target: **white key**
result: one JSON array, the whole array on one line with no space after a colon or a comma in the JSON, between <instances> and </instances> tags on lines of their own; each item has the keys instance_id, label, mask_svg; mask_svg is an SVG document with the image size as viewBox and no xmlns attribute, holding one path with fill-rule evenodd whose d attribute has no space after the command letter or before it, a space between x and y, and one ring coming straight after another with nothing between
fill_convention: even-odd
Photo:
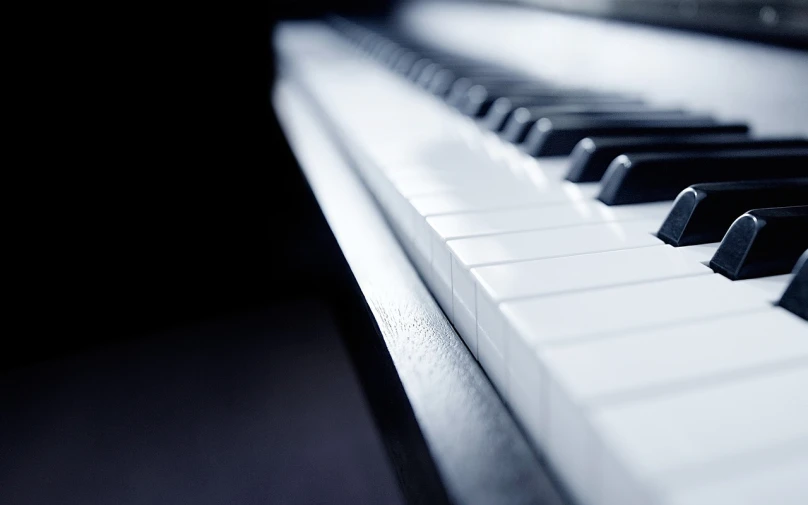
<instances>
[{"instance_id":1,"label":"white key","mask_svg":"<svg viewBox=\"0 0 808 505\"><path fill-rule=\"evenodd\" d=\"M451 306L452 290L450 281L451 277L448 259L437 267L433 267L432 233L426 219L427 217L445 214L456 214L473 211L504 209L518 207L531 207L568 202L568 194L562 191L553 191L537 192L529 188L513 189L504 190L500 188L493 187L416 197L409 200L412 207L411 225L413 246L425 268L422 273L435 292L436 298L451 317ZM443 278L444 282L437 288L432 284L439 281L434 278Z\"/></svg>"},{"instance_id":2,"label":"white key","mask_svg":"<svg viewBox=\"0 0 808 505\"><path fill-rule=\"evenodd\" d=\"M474 291L474 283L469 270L476 266L557 256L562 256L592 252L663 244L660 240L650 234L649 230L655 227L657 220L651 219L614 223L602 223L497 235L447 240L448 250L440 247L430 249L432 268L439 299L444 297L449 303L447 312L455 324L467 324L459 331L472 334L476 331L474 307L470 302L457 308L467 313L456 318L453 299L455 290L460 292L459 296L464 299L472 298ZM423 239L435 239L428 232ZM476 346L472 345L472 351L476 354Z\"/></svg>"},{"instance_id":3,"label":"white key","mask_svg":"<svg viewBox=\"0 0 808 505\"><path fill-rule=\"evenodd\" d=\"M712 257L718 249L720 242L716 242L714 243L702 244L690 246L679 247L678 249L684 254L690 257L693 261L697 261L702 263L708 265Z\"/></svg>"},{"instance_id":4,"label":"white key","mask_svg":"<svg viewBox=\"0 0 808 505\"><path fill-rule=\"evenodd\" d=\"M411 204L418 216L427 217L436 215L512 208L516 207L566 203L570 201L570 195L561 190L540 192L536 192L529 188L520 189L510 186L501 190L497 187L489 188L473 188L469 189L461 188L454 192L416 197L410 199Z\"/></svg>"},{"instance_id":5,"label":"white key","mask_svg":"<svg viewBox=\"0 0 808 505\"><path fill-rule=\"evenodd\" d=\"M463 193L473 193L483 196L487 190L490 193L506 193L510 192L519 193L524 191L524 187L520 187L506 174L489 173L485 174L475 174L470 178L459 175L454 179L434 177L430 175L415 177L410 177L394 180L393 184L403 197L409 199L428 196L435 196L439 198L441 194L458 192ZM450 171L453 175L455 170Z\"/></svg>"},{"instance_id":6,"label":"white key","mask_svg":"<svg viewBox=\"0 0 808 505\"><path fill-rule=\"evenodd\" d=\"M443 194L462 193L470 193L478 196L483 206L487 195L504 194L511 193L517 195L524 194L525 197L533 197L532 193L521 187L509 176L503 173L494 173L492 174L472 174L471 178L467 174L452 181L444 180L435 180L429 177L409 178L394 181L393 183L401 194L408 199L433 196L439 199ZM559 198L564 197L567 202L569 197L559 194ZM554 192L562 193L559 187ZM450 210L447 212L459 212L456 210ZM469 209L460 209L464 211Z\"/></svg>"},{"instance_id":7,"label":"white key","mask_svg":"<svg viewBox=\"0 0 808 505\"><path fill-rule=\"evenodd\" d=\"M778 301L781 297L786 288L793 278L795 274L785 274L781 275L735 281L738 283L749 286L761 291L765 298L773 303Z\"/></svg>"},{"instance_id":8,"label":"white key","mask_svg":"<svg viewBox=\"0 0 808 505\"><path fill-rule=\"evenodd\" d=\"M460 282L466 281L467 288L465 294L454 286L450 257L446 242L453 239L498 234L519 231L567 227L602 222L619 221L646 218L663 218L669 207L668 203L635 205L612 208L596 201L557 205L435 216L427 218L431 243L432 266L436 280L452 290L453 304L465 301L465 311L472 319L465 328L475 332L475 309L473 300L465 299L473 296L472 278L465 271ZM455 319L453 308L449 314L450 318L456 325L460 324Z\"/></svg>"},{"instance_id":9,"label":"white key","mask_svg":"<svg viewBox=\"0 0 808 505\"><path fill-rule=\"evenodd\" d=\"M701 482L672 491L663 499L664 505L712 505L721 504L744 505L758 505L768 503L780 505L804 505L808 495L808 449L803 447L803 452L795 456L790 456L777 461L766 460L761 465L707 482Z\"/></svg>"},{"instance_id":10,"label":"white key","mask_svg":"<svg viewBox=\"0 0 808 505\"><path fill-rule=\"evenodd\" d=\"M478 267L472 269L473 275L486 295L497 303L517 298L542 296L570 291L579 291L612 285L627 284L689 275L713 273L709 268L682 255L679 250L667 245L656 245L637 248L577 255Z\"/></svg>"},{"instance_id":11,"label":"white key","mask_svg":"<svg viewBox=\"0 0 808 505\"><path fill-rule=\"evenodd\" d=\"M573 255L656 245L663 245L662 241L650 234L649 230L657 226L657 219L594 224L451 240L447 241L448 251L432 251L431 263L434 274L437 297L446 299L452 319L461 333L472 335L476 332L475 304L471 302L475 291L475 283L471 274L471 268L485 265ZM472 352L477 355L476 345L471 344ZM454 306L454 298L464 301Z\"/></svg>"},{"instance_id":12,"label":"white key","mask_svg":"<svg viewBox=\"0 0 808 505\"><path fill-rule=\"evenodd\" d=\"M600 460L602 491L599 502L604 505L633 505L662 503L667 488L697 477L704 472L715 472L723 466L738 464L739 459L757 457L757 453L781 450L808 437L808 395L804 392L808 379L808 362L802 366L660 396L656 398L604 407L595 411L592 420L603 445L598 449L606 456Z\"/></svg>"},{"instance_id":13,"label":"white key","mask_svg":"<svg viewBox=\"0 0 808 505\"><path fill-rule=\"evenodd\" d=\"M432 167L441 170L452 170L472 172L477 171L489 171L503 168L502 163L494 160L485 153L474 153L469 147L468 143L454 137L452 132L448 132L437 135L431 135L429 139L417 139L404 149L399 145L393 146L367 142L367 149L380 165L380 169L386 173L393 174L400 170L416 165L422 165ZM414 124L410 128L417 128Z\"/></svg>"},{"instance_id":14,"label":"white key","mask_svg":"<svg viewBox=\"0 0 808 505\"><path fill-rule=\"evenodd\" d=\"M578 402L601 401L649 388L669 386L673 383L686 383L697 379L776 362L808 357L808 326L798 317L779 307L768 307L760 310L656 329L640 330L615 336L548 348L542 352L542 360L548 368L550 377Z\"/></svg>"},{"instance_id":15,"label":"white key","mask_svg":"<svg viewBox=\"0 0 808 505\"><path fill-rule=\"evenodd\" d=\"M491 236L451 240L447 243L453 256L459 264L466 268L484 265L564 256L664 244L650 232L657 224L657 220L640 220L636 221L609 223L601 223L556 229L532 231Z\"/></svg>"},{"instance_id":16,"label":"white key","mask_svg":"<svg viewBox=\"0 0 808 505\"><path fill-rule=\"evenodd\" d=\"M493 347L504 359L504 323L499 314L499 305L503 302L520 298L551 295L575 291L694 275L712 274L712 269L682 256L676 248L666 245L639 248L513 263L472 268L471 272L476 286L476 296L470 297L464 293L459 284L455 290L455 305L462 303L473 308L476 315L476 337L479 343L485 338L489 347ZM479 360L483 360L483 352L479 350ZM458 312L456 319L460 320L463 313Z\"/></svg>"},{"instance_id":17,"label":"white key","mask_svg":"<svg viewBox=\"0 0 808 505\"><path fill-rule=\"evenodd\" d=\"M670 208L670 203L635 205L611 207L596 201L581 201L555 205L446 215L432 216L426 219L437 239L443 242L454 239L519 231L566 227L600 222L623 221L635 219L663 219Z\"/></svg>"},{"instance_id":18,"label":"white key","mask_svg":"<svg viewBox=\"0 0 808 505\"><path fill-rule=\"evenodd\" d=\"M565 156L532 158L519 151L519 154L527 161L523 166L529 178L532 172L537 168L541 170L544 176L552 180L563 180L569 170L569 158Z\"/></svg>"},{"instance_id":19,"label":"white key","mask_svg":"<svg viewBox=\"0 0 808 505\"><path fill-rule=\"evenodd\" d=\"M502 316L503 354L508 374L505 395L510 394L511 384L540 384L542 366L540 353L549 346L573 342L586 336L591 340L613 336L630 331L659 328L669 325L718 316L743 313L752 310L760 310L770 306L756 290L743 286L737 286L719 274L711 274L543 297L502 303L500 307ZM534 390L535 397L531 400L540 404L538 409L546 410L547 397ZM525 411L526 406L512 404L517 412Z\"/></svg>"},{"instance_id":20,"label":"white key","mask_svg":"<svg viewBox=\"0 0 808 505\"><path fill-rule=\"evenodd\" d=\"M528 341L545 343L572 339L591 335L615 333L646 327L651 327L707 317L758 309L769 305L757 290L734 283L718 274L678 278L668 280L507 302L501 305L502 310L515 332Z\"/></svg>"},{"instance_id":21,"label":"white key","mask_svg":"<svg viewBox=\"0 0 808 505\"><path fill-rule=\"evenodd\" d=\"M650 330L642 330L570 345L550 347L539 352L541 382L531 385L547 397L544 425L547 452L565 478L583 491L597 476L598 469L588 462L597 460L592 451L595 435L588 421L589 411L593 408L633 398L644 398L684 388L697 388L716 379L747 375L765 367L779 366L797 360L808 360L808 327L801 319L780 308L765 308L760 311Z\"/></svg>"},{"instance_id":22,"label":"white key","mask_svg":"<svg viewBox=\"0 0 808 505\"><path fill-rule=\"evenodd\" d=\"M489 183L496 183L513 182L512 177L498 169L481 169L475 170L446 168L441 166L429 166L423 165L415 167L402 167L401 171L385 174L402 195L408 198L426 195L432 192L458 190L474 184L481 185Z\"/></svg>"},{"instance_id":23,"label":"white key","mask_svg":"<svg viewBox=\"0 0 808 505\"><path fill-rule=\"evenodd\" d=\"M528 230L538 230L550 228L562 228L594 223L649 218L661 220L668 212L669 203L656 204L628 205L613 208L596 201L588 201L536 207L433 216L427 218L428 232L431 242L431 254L434 272L426 274L435 276L437 282L443 283L438 289L450 290L456 302L458 294L453 285L453 276L450 257L446 242L454 239L497 234ZM474 316L474 304L466 302L466 312ZM456 325L453 308L449 312L449 317ZM468 285L471 281L471 277L464 272L464 279ZM470 297L473 292L473 286L468 286L466 292ZM468 327L473 333L475 324L472 320Z\"/></svg>"}]
</instances>

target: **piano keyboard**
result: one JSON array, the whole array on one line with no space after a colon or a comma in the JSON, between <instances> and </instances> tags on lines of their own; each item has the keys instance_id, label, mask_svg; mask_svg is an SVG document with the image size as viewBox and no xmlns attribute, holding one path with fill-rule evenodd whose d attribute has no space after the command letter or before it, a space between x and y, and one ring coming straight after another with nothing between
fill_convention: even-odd
<instances>
[{"instance_id":1,"label":"piano keyboard","mask_svg":"<svg viewBox=\"0 0 808 505\"><path fill-rule=\"evenodd\" d=\"M389 28L336 19L333 28L294 39L282 56L334 129L432 293L536 446L545 454L576 500L585 505L805 503L808 491L808 233L808 140L801 138L756 138L744 123L724 122L685 110L653 107L637 96L561 86L419 44Z\"/></svg>"}]
</instances>

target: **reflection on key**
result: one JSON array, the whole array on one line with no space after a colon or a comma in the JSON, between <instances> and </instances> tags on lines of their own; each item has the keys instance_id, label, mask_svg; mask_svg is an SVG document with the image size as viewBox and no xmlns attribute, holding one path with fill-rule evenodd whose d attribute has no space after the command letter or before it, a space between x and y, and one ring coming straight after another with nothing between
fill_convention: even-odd
<instances>
[{"instance_id":1,"label":"reflection on key","mask_svg":"<svg viewBox=\"0 0 808 505\"><path fill-rule=\"evenodd\" d=\"M770 306L756 289L737 285L719 275L698 275L670 280L588 291L505 303L501 306L505 316L512 324L517 334L532 342L570 341L570 339L587 336L613 334L639 328L647 328L725 314L745 311Z\"/></svg>"}]
</instances>

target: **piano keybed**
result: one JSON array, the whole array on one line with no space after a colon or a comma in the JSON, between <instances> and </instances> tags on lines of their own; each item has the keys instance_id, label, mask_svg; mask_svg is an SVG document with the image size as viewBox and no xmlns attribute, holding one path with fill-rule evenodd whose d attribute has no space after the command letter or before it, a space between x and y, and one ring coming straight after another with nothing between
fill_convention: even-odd
<instances>
[{"instance_id":1,"label":"piano keybed","mask_svg":"<svg viewBox=\"0 0 808 505\"><path fill-rule=\"evenodd\" d=\"M737 503L764 497L777 503L798 503L808 492L808 396L803 392L808 379L808 140L794 137L756 138L744 123L720 121L707 115L648 105L638 96L562 86L421 45L391 28L335 19L334 29L283 54L293 73L331 123L408 254L445 313L533 441L547 457L577 501L590 505Z\"/></svg>"}]
</instances>

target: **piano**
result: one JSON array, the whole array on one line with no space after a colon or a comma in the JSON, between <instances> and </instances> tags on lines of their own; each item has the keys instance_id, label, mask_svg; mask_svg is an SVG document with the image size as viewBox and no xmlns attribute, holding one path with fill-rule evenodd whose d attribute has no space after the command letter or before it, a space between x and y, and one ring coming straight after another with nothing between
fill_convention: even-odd
<instances>
[{"instance_id":1,"label":"piano","mask_svg":"<svg viewBox=\"0 0 808 505\"><path fill-rule=\"evenodd\" d=\"M808 503L808 55L795 47L806 41L806 2L675 2L676 29L615 19L614 12L646 13L639 2L611 11L608 18L503 3L406 2L384 17L344 17L282 22L273 41L280 67L272 102L299 163L364 296L377 332L367 345L382 348L407 399L428 457L408 456L406 444L393 433L386 442L413 503L504 504L709 505ZM715 12L752 12L749 25L728 22ZM376 412L386 412L383 391L371 394ZM588 15L609 2L580 2ZM710 31L680 29L696 18ZM731 38L733 26L753 39Z\"/></svg>"}]
</instances>

